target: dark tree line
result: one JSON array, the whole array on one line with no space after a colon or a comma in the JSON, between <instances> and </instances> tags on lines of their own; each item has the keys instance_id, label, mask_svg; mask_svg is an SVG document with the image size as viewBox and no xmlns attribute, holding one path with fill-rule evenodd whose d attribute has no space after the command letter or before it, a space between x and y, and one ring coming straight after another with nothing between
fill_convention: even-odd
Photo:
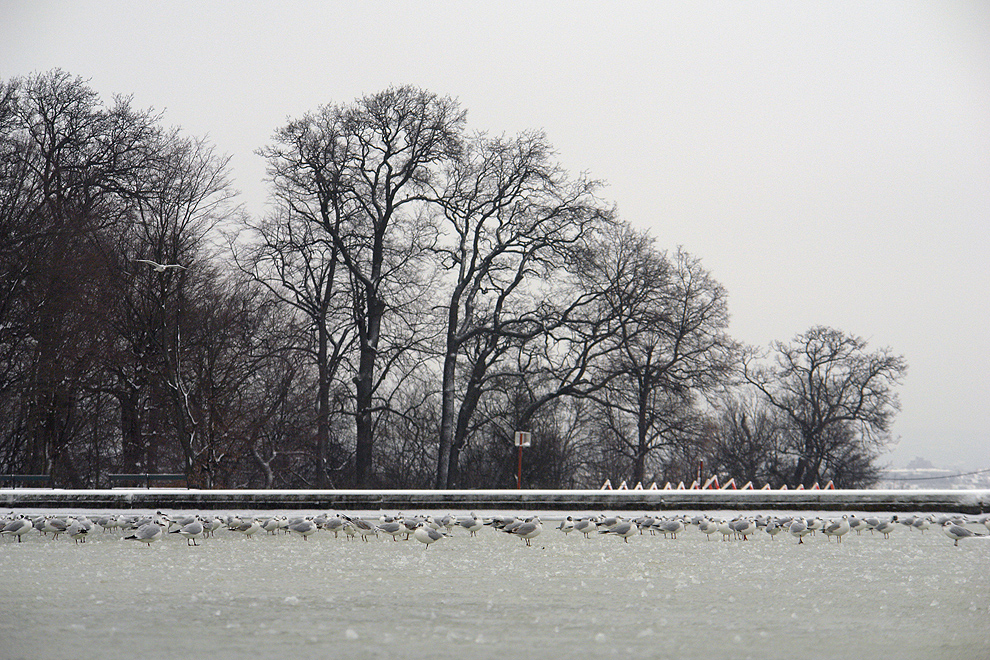
<instances>
[{"instance_id":1,"label":"dark tree line","mask_svg":"<svg viewBox=\"0 0 990 660\"><path fill-rule=\"evenodd\" d=\"M545 136L537 132L495 137L469 131L458 101L412 87L398 87L291 119L257 152L267 160L272 211L253 218L238 208L224 156L120 96L106 104L83 80L57 70L0 82L0 473L46 474L63 487L108 486L108 473L184 473L190 485L204 487L514 487L514 430L530 430L535 442L526 452L524 484L534 487L596 487L605 480L693 481L699 464L731 476L780 486L829 479L847 487L871 483L897 407L895 388L905 373L904 359L837 330L816 327L762 356L730 339L727 294L694 254L659 249L652 238L631 228L599 197L600 183L562 171Z\"/></svg>"}]
</instances>

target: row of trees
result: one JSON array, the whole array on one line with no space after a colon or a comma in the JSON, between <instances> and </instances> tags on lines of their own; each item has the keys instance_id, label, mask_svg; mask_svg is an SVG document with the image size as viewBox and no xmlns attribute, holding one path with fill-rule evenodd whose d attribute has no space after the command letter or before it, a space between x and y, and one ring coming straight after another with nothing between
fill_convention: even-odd
<instances>
[{"instance_id":1,"label":"row of trees","mask_svg":"<svg viewBox=\"0 0 990 660\"><path fill-rule=\"evenodd\" d=\"M46 474L66 486L100 486L111 472L184 472L191 484L206 487L504 487L514 483L512 436L517 428L534 432L524 483L544 487L588 487L610 479L692 480L700 462L739 478L793 484L829 478L848 486L869 483L898 405L894 389L906 371L902 358L840 331L818 327L771 348L771 360L729 338L726 292L694 255L658 249L654 239L622 222L599 195L600 183L562 171L541 132L495 137L469 131L457 101L411 87L396 87L344 105L328 105L284 124L258 152L268 163L272 211L253 218L237 207L224 156L120 97L105 105L83 80L58 70L0 83L0 472Z\"/></svg>"}]
</instances>

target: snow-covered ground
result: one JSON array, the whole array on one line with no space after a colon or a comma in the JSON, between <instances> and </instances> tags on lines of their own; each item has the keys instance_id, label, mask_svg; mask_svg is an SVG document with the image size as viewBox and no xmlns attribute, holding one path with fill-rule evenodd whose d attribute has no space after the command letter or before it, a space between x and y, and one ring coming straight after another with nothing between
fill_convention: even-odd
<instances>
[{"instance_id":1,"label":"snow-covered ground","mask_svg":"<svg viewBox=\"0 0 990 660\"><path fill-rule=\"evenodd\" d=\"M723 542L691 528L674 539L646 535L630 537L566 535L554 529L562 514L544 516L544 531L528 548L521 540L485 527L474 539L462 530L428 548L414 540L394 542L388 537L350 540L322 531L309 538L259 533L251 538L223 529L193 548L175 534L149 546L122 539L122 532L93 533L83 545L30 532L20 544L7 537L0 544L0 657L5 658L314 658L520 658L524 657L719 658L990 658L990 538L964 539L957 547L936 528L922 534L900 526L888 539L872 534L847 533L841 545L819 534L800 545L787 534Z\"/></svg>"}]
</instances>

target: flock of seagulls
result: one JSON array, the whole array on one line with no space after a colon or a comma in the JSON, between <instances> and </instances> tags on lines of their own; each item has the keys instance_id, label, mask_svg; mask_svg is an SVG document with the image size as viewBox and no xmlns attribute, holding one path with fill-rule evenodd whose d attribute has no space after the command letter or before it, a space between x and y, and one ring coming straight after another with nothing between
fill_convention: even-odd
<instances>
[{"instance_id":1,"label":"flock of seagulls","mask_svg":"<svg viewBox=\"0 0 990 660\"><path fill-rule=\"evenodd\" d=\"M426 547L459 533L474 537L485 527L521 539L528 547L544 530L540 516L499 516L483 519L475 515L383 515L375 522L341 513L299 517L280 515L267 516L169 515L159 512L153 515L16 515L12 512L0 520L0 535L21 541L26 534L34 531L53 540L65 535L79 545L96 532L119 532L123 540L133 540L148 546L174 535L183 539L191 546L223 529L249 538L260 533L272 535L290 534L308 541L311 536L321 532L349 539L390 538L395 541L415 539ZM883 517L846 515L837 518L803 517L740 516L733 519L715 519L705 515L659 517L646 515L633 518L609 515L565 517L555 529L566 535L574 534L588 538L601 535L618 536L628 543L631 537L647 535L676 539L679 534L694 529L711 539L746 541L759 534L766 534L772 539L787 534L803 545L805 537L819 533L840 543L849 532L879 534L887 539L895 530L906 529L923 533L933 528L938 529L957 546L961 540L981 537L990 539L990 515L973 517L939 514Z\"/></svg>"}]
</instances>

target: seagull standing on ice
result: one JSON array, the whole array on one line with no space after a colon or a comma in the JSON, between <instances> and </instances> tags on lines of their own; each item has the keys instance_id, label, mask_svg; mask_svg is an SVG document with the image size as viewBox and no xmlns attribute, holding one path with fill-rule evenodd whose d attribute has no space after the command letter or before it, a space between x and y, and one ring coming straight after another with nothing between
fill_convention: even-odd
<instances>
[{"instance_id":1,"label":"seagull standing on ice","mask_svg":"<svg viewBox=\"0 0 990 660\"><path fill-rule=\"evenodd\" d=\"M954 540L954 546L958 546L959 540L976 536L985 536L982 534L978 534L963 526L960 521L954 521L950 520L943 523L942 528L943 533L949 538Z\"/></svg>"},{"instance_id":2,"label":"seagull standing on ice","mask_svg":"<svg viewBox=\"0 0 990 660\"><path fill-rule=\"evenodd\" d=\"M510 533L519 537L525 540L527 546L531 546L531 540L537 536L542 532L542 525L538 516L515 527Z\"/></svg>"},{"instance_id":3,"label":"seagull standing on ice","mask_svg":"<svg viewBox=\"0 0 990 660\"><path fill-rule=\"evenodd\" d=\"M483 525L482 519L477 518L472 512L470 516L464 517L457 520L456 525L468 530L470 536L476 536L478 531L482 529Z\"/></svg>"},{"instance_id":4,"label":"seagull standing on ice","mask_svg":"<svg viewBox=\"0 0 990 660\"><path fill-rule=\"evenodd\" d=\"M589 535L597 530L597 525L592 519L584 518L574 522L574 529L585 536L585 538L589 538Z\"/></svg>"},{"instance_id":5,"label":"seagull standing on ice","mask_svg":"<svg viewBox=\"0 0 990 660\"><path fill-rule=\"evenodd\" d=\"M638 532L638 528L633 521L626 521L624 520L609 529L598 530L600 534L611 534L623 537L624 542L628 543L628 538Z\"/></svg>"},{"instance_id":6,"label":"seagull standing on ice","mask_svg":"<svg viewBox=\"0 0 990 660\"><path fill-rule=\"evenodd\" d=\"M149 548L152 543L161 539L163 532L163 528L154 522L149 522L137 528L137 529L129 535L124 537L126 540L136 540L145 543Z\"/></svg>"},{"instance_id":7,"label":"seagull standing on ice","mask_svg":"<svg viewBox=\"0 0 990 660\"><path fill-rule=\"evenodd\" d=\"M190 545L198 546L196 539L204 537L205 529L203 524L199 519L195 519L170 532L178 534L184 537L187 541L187 546Z\"/></svg>"},{"instance_id":8,"label":"seagull standing on ice","mask_svg":"<svg viewBox=\"0 0 990 660\"><path fill-rule=\"evenodd\" d=\"M894 515L891 519L882 521L875 527L875 530L883 534L885 539L889 538L890 533L895 530L898 523L898 516Z\"/></svg>"},{"instance_id":9,"label":"seagull standing on ice","mask_svg":"<svg viewBox=\"0 0 990 660\"><path fill-rule=\"evenodd\" d=\"M18 542L21 542L21 537L26 533L35 528L29 519L23 518L18 518L7 523L3 528L1 533L4 535L12 535L17 537Z\"/></svg>"},{"instance_id":10,"label":"seagull standing on ice","mask_svg":"<svg viewBox=\"0 0 990 660\"><path fill-rule=\"evenodd\" d=\"M398 541L397 537L406 532L404 527L400 522L392 520L394 521L389 521L383 522L377 526L377 529L383 533L391 535L394 541Z\"/></svg>"},{"instance_id":11,"label":"seagull standing on ice","mask_svg":"<svg viewBox=\"0 0 990 660\"><path fill-rule=\"evenodd\" d=\"M435 529L424 522L419 522L412 535L420 542L426 545L427 548L433 543L449 535L444 532Z\"/></svg>"},{"instance_id":12,"label":"seagull standing on ice","mask_svg":"<svg viewBox=\"0 0 990 660\"><path fill-rule=\"evenodd\" d=\"M319 529L316 523L308 519L305 519L289 524L288 528L291 533L301 536L304 540L308 540L308 537L313 534Z\"/></svg>"},{"instance_id":13,"label":"seagull standing on ice","mask_svg":"<svg viewBox=\"0 0 990 660\"><path fill-rule=\"evenodd\" d=\"M719 529L718 524L712 520L704 517L698 524L699 530L706 535L706 539L710 541L711 535L718 533Z\"/></svg>"},{"instance_id":14,"label":"seagull standing on ice","mask_svg":"<svg viewBox=\"0 0 990 660\"><path fill-rule=\"evenodd\" d=\"M850 530L850 524L847 517L844 516L843 518L837 521L829 521L822 530L827 537L835 536L838 542L842 542L842 536Z\"/></svg>"},{"instance_id":15,"label":"seagull standing on ice","mask_svg":"<svg viewBox=\"0 0 990 660\"><path fill-rule=\"evenodd\" d=\"M89 532L89 528L85 526L85 524L78 520L73 520L67 528L66 533L77 543L84 543Z\"/></svg>"},{"instance_id":16,"label":"seagull standing on ice","mask_svg":"<svg viewBox=\"0 0 990 660\"><path fill-rule=\"evenodd\" d=\"M810 530L806 521L804 518L799 518L791 522L789 529L789 533L794 537L799 539L799 544L803 544L803 537L809 534L813 530Z\"/></svg>"}]
</instances>

